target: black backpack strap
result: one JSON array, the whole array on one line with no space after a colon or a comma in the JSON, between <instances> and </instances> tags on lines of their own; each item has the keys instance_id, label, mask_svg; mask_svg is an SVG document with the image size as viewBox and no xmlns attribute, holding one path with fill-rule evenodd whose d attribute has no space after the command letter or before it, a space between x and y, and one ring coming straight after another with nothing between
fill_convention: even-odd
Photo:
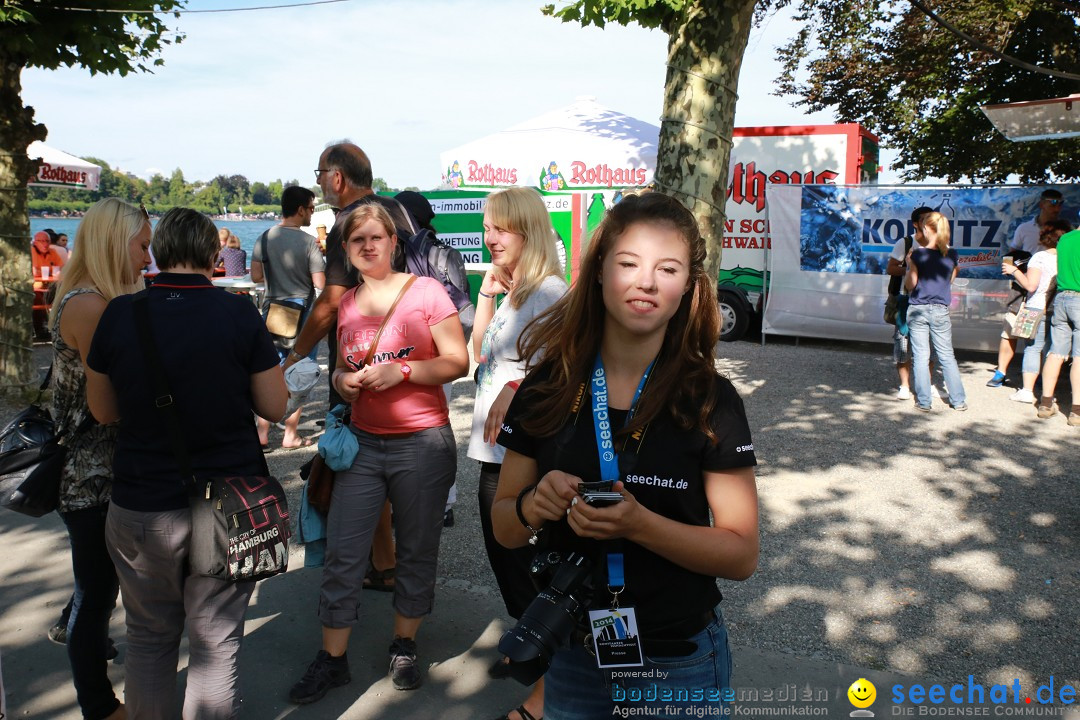
<instances>
[{"instance_id":1,"label":"black backpack strap","mask_svg":"<svg viewBox=\"0 0 1080 720\"><path fill-rule=\"evenodd\" d=\"M266 230L259 238L262 242L263 257L262 262L265 279L266 296L268 297L271 283L270 277L271 271L269 259L269 230Z\"/></svg>"},{"instance_id":2,"label":"black backpack strap","mask_svg":"<svg viewBox=\"0 0 1080 720\"><path fill-rule=\"evenodd\" d=\"M133 306L136 327L145 362L150 373L155 397L154 401L163 418L177 464L186 487L188 478L193 486L196 481L192 471L190 455L184 437L179 417L169 387L167 375L157 346L152 336L152 328L148 305L148 290L143 290L135 295Z\"/></svg>"}]
</instances>

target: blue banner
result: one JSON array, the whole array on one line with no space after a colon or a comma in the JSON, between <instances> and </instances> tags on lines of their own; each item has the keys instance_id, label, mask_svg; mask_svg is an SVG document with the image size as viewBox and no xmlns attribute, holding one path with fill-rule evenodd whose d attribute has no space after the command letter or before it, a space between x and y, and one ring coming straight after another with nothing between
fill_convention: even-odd
<instances>
[{"instance_id":1,"label":"blue banner","mask_svg":"<svg viewBox=\"0 0 1080 720\"><path fill-rule=\"evenodd\" d=\"M897 241L912 233L910 214L918 206L929 206L949 218L952 233L951 244L960 256L960 278L999 280L1001 259L1018 226L1036 216L1041 192L1048 187L1059 189L1066 200L1060 217L1077 226L1080 209L1080 187L1065 184L1057 186L966 188L883 188L876 192L872 187L816 186L803 188L800 227L800 265L802 270L849 274L884 275L890 252Z\"/></svg>"}]
</instances>

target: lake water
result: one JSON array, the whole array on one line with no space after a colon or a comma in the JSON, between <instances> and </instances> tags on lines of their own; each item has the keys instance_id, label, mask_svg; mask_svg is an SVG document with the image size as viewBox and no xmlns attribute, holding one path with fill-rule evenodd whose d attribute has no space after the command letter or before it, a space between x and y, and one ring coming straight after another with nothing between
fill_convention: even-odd
<instances>
[{"instance_id":1,"label":"lake water","mask_svg":"<svg viewBox=\"0 0 1080 720\"><path fill-rule=\"evenodd\" d=\"M226 227L240 239L241 247L248 252L248 263L250 264L254 243L263 232L277 224L277 220L257 220L253 221L213 221L218 228ZM76 232L80 219L76 218L69 219L51 218L30 218L31 236L38 231L49 228L58 233L67 234L69 238L68 250L74 247Z\"/></svg>"}]
</instances>

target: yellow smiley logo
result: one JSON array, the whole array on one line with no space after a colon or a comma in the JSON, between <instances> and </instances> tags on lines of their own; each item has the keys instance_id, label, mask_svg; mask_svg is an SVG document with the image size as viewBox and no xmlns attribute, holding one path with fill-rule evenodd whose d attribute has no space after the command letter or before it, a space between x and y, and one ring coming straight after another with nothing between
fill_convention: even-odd
<instances>
[{"instance_id":1,"label":"yellow smiley logo","mask_svg":"<svg viewBox=\"0 0 1080 720\"><path fill-rule=\"evenodd\" d=\"M864 678L860 678L849 687L848 692L848 697L851 704L857 708L865 709L874 703L876 696L876 688L872 683Z\"/></svg>"}]
</instances>

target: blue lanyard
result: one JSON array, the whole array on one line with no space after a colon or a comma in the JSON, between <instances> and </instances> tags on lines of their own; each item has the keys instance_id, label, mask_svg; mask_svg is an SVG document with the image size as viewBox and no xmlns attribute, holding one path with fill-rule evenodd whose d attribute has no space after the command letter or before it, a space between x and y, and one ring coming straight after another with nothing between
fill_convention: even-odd
<instances>
[{"instance_id":1,"label":"blue lanyard","mask_svg":"<svg viewBox=\"0 0 1080 720\"><path fill-rule=\"evenodd\" d=\"M600 465L602 481L612 483L620 479L617 457L613 443L613 433L608 405L608 391L605 373L601 357L598 352L594 365L591 383L592 414ZM626 420L627 424L631 421L640 397L655 363L655 358L648 366L637 387Z\"/></svg>"},{"instance_id":2,"label":"blue lanyard","mask_svg":"<svg viewBox=\"0 0 1080 720\"><path fill-rule=\"evenodd\" d=\"M591 397L593 421L602 481L612 483L620 479L617 455L614 448L612 428L608 404L608 389L601 356L598 351L595 361L591 381ZM607 553L608 586L614 595L614 604L617 608L617 595L625 585L623 553ZM655 358L648 366L639 383L632 400L626 419L626 424L631 421L637 405L655 363Z\"/></svg>"}]
</instances>

